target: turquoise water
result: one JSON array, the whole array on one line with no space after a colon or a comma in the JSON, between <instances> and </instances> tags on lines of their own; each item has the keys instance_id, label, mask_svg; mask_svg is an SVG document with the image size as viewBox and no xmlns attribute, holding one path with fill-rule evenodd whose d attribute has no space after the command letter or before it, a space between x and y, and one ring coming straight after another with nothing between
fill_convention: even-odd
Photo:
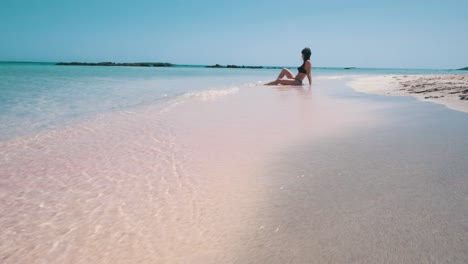
<instances>
[{"instance_id":1,"label":"turquoise water","mask_svg":"<svg viewBox=\"0 0 468 264\"><path fill-rule=\"evenodd\" d=\"M158 104L187 93L209 89L222 89L265 81L274 79L278 73L278 69L229 69L207 68L200 66L180 66L168 68L124 67L57 66L52 63L34 63L0 62L0 141L60 126L72 122L78 118L88 117L102 112L126 110L148 104ZM397 69L359 69L345 70L341 68L319 68L313 68L313 76L336 75L402 74L451 74L464 72L449 70Z\"/></svg>"}]
</instances>

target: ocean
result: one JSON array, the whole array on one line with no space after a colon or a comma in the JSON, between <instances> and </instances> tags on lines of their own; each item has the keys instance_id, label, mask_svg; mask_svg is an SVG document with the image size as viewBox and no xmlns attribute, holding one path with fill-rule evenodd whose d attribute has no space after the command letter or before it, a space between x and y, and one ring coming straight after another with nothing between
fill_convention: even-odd
<instances>
[{"instance_id":1,"label":"ocean","mask_svg":"<svg viewBox=\"0 0 468 264\"><path fill-rule=\"evenodd\" d=\"M58 66L53 63L19 62L0 62L0 140L6 140L64 126L78 120L101 113L115 111L125 111L147 105L161 105L182 96L206 90L227 89L247 85L253 85L276 78L280 69L242 69L208 68L201 66L180 66L159 68L133 67L62 66ZM415 74L453 74L458 72L453 70L415 69L381 69L363 68L351 69L318 67L313 69L313 77L335 75ZM297 71L292 68L293 73Z\"/></svg>"},{"instance_id":2,"label":"ocean","mask_svg":"<svg viewBox=\"0 0 468 264\"><path fill-rule=\"evenodd\" d=\"M279 69L226 69L195 67L149 68L129 67L57 66L49 63L1 63L0 68L0 196L2 213L0 217L0 258L3 263L388 263L467 263L468 211L468 154L468 115L431 102L417 101L414 97L381 96L357 92L348 85L348 80L364 75L456 73L448 70L364 69L313 68L313 87L262 85L277 76Z\"/></svg>"}]
</instances>

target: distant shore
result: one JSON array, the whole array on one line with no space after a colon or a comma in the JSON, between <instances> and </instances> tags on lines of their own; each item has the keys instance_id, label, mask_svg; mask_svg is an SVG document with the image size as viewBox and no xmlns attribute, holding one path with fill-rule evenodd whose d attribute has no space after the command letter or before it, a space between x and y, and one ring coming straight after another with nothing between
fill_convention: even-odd
<instances>
[{"instance_id":1,"label":"distant shore","mask_svg":"<svg viewBox=\"0 0 468 264\"><path fill-rule=\"evenodd\" d=\"M444 105L452 109L468 113L468 74L439 74L435 75L392 75L365 77L356 78L349 83L352 88L358 91L373 94L399 96L412 96L422 101L428 101Z\"/></svg>"},{"instance_id":2,"label":"distant shore","mask_svg":"<svg viewBox=\"0 0 468 264\"><path fill-rule=\"evenodd\" d=\"M93 63L83 62L59 62L54 65L65 66L122 66L145 67L172 67L177 66L175 67L188 66L186 65L178 65L170 63L162 62L146 62L126 63L104 62ZM287 68L292 69L296 67L288 66L261 66L239 65L230 64L226 65L215 64L213 65L202 65L202 67L207 68L217 68L240 69L278 69ZM356 69L356 67L344 67L343 69L349 70L352 69Z\"/></svg>"},{"instance_id":3,"label":"distant shore","mask_svg":"<svg viewBox=\"0 0 468 264\"><path fill-rule=\"evenodd\" d=\"M124 62L120 63L116 62L75 62L31 61L0 61L0 64L22 64L45 65L74 66L123 66L146 67L164 67L191 68L195 67L206 68L225 68L236 69L240 68L249 69L281 69L285 68L290 69L295 69L298 65L278 66L267 66L257 65L259 66L229 64L225 65L219 64L205 65L207 64L177 64L166 62ZM351 73L355 70L380 70L397 71L401 70L420 71L424 70L441 71L453 72L454 74L463 73L468 70L468 67L460 68L432 69L404 68L371 68L348 66L345 67L341 66L314 66L313 70L317 69L324 70L324 69L331 70L347 70Z\"/></svg>"},{"instance_id":4,"label":"distant shore","mask_svg":"<svg viewBox=\"0 0 468 264\"><path fill-rule=\"evenodd\" d=\"M95 63L77 62L59 62L55 64L57 65L70 66L124 66L145 67L171 67L174 65L170 63L156 62L146 62L128 63L124 63L104 62Z\"/></svg>"},{"instance_id":5,"label":"distant shore","mask_svg":"<svg viewBox=\"0 0 468 264\"><path fill-rule=\"evenodd\" d=\"M176 64L165 62L128 62L124 63L108 62L99 62L95 63L91 62L58 62L54 65L65 66L122 66L145 67L182 67L193 66L195 65L182 64ZM232 64L222 65L217 63L213 65L196 65L197 66L207 68L217 68L240 69L284 69L282 68L295 69L297 66L278 66L242 65L238 65ZM354 70L359 68L353 67L314 67L320 69L326 69L328 68L333 69L337 69ZM463 70L462 68L458 70Z\"/></svg>"},{"instance_id":6,"label":"distant shore","mask_svg":"<svg viewBox=\"0 0 468 264\"><path fill-rule=\"evenodd\" d=\"M176 65L171 63L163 62L144 62L126 63L104 62L93 63L85 62L59 62L54 65L67 66L122 66L145 67L165 67L182 66L180 65ZM276 68L283 68L281 67L275 67L253 66L249 66L241 65L243 66L235 65L228 65L224 66L219 64L213 65L207 65L203 67L208 68L234 68L257 69L261 69L265 68L269 69Z\"/></svg>"}]
</instances>

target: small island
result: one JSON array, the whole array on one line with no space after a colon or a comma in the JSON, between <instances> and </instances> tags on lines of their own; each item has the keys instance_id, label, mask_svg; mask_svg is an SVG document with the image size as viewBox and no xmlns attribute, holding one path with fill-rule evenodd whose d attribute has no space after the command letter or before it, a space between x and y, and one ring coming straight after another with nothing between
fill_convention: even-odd
<instances>
[{"instance_id":1,"label":"small island","mask_svg":"<svg viewBox=\"0 0 468 264\"><path fill-rule=\"evenodd\" d=\"M241 65L243 66L233 65L229 65L223 66L219 64L214 64L216 65L210 65L205 67L208 68L240 68L257 69L261 69L264 67L262 66L247 66Z\"/></svg>"},{"instance_id":2,"label":"small island","mask_svg":"<svg viewBox=\"0 0 468 264\"><path fill-rule=\"evenodd\" d=\"M152 62L148 62L128 63L124 63L104 62L95 63L77 62L59 62L55 64L57 65L74 66L122 66L143 67L171 67L174 65L170 63Z\"/></svg>"},{"instance_id":3,"label":"small island","mask_svg":"<svg viewBox=\"0 0 468 264\"><path fill-rule=\"evenodd\" d=\"M463 67L465 68L456 69L459 70L468 70L468 67Z\"/></svg>"}]
</instances>

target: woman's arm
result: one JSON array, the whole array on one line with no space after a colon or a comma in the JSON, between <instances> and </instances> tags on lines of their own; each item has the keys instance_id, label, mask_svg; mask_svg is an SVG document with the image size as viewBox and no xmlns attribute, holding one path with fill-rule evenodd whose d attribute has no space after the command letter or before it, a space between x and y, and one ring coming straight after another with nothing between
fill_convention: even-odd
<instances>
[{"instance_id":1,"label":"woman's arm","mask_svg":"<svg viewBox=\"0 0 468 264\"><path fill-rule=\"evenodd\" d=\"M311 86L312 82L311 72L312 68L312 64L310 60L309 59L306 63L305 68L307 73L307 77L309 82L309 87Z\"/></svg>"}]
</instances>

